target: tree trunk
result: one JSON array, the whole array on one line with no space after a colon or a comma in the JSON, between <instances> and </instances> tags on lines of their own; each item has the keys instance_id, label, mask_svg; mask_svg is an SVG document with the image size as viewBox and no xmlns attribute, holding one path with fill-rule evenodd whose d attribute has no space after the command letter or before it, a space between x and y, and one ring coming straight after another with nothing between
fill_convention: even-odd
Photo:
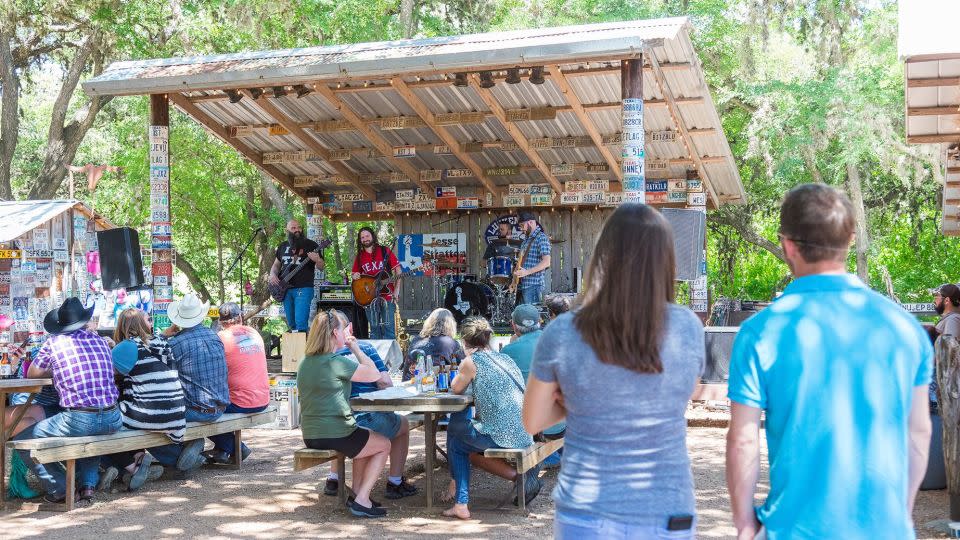
<instances>
[{"instance_id":1,"label":"tree trunk","mask_svg":"<svg viewBox=\"0 0 960 540\"><path fill-rule=\"evenodd\" d=\"M853 206L856 223L856 236L855 249L857 274L864 283L868 283L868 253L870 241L868 234L860 173L857 164L848 162L846 166L847 174L847 184Z\"/></svg>"},{"instance_id":2,"label":"tree trunk","mask_svg":"<svg viewBox=\"0 0 960 540\"><path fill-rule=\"evenodd\" d=\"M404 38L412 38L416 32L416 0L401 0L399 18L400 20Z\"/></svg>"},{"instance_id":3,"label":"tree trunk","mask_svg":"<svg viewBox=\"0 0 960 540\"><path fill-rule=\"evenodd\" d=\"M13 36L12 21L8 20L0 25L0 91L0 147L0 200L13 200L13 194L11 180L11 172L13 156L18 142L19 118L18 110L20 90L12 55L10 44Z\"/></svg>"},{"instance_id":4,"label":"tree trunk","mask_svg":"<svg viewBox=\"0 0 960 540\"><path fill-rule=\"evenodd\" d=\"M202 301L213 303L213 299L209 290L200 277L199 272L181 255L177 253L176 260L176 265L177 269L184 273L193 288L201 298Z\"/></svg>"},{"instance_id":5,"label":"tree trunk","mask_svg":"<svg viewBox=\"0 0 960 540\"><path fill-rule=\"evenodd\" d=\"M935 360L938 403L943 426L942 441L948 492L950 497L950 520L960 522L960 470L960 399L960 343L952 336L945 335L938 338L935 348Z\"/></svg>"},{"instance_id":6,"label":"tree trunk","mask_svg":"<svg viewBox=\"0 0 960 540\"><path fill-rule=\"evenodd\" d=\"M330 232L325 233L326 237L331 239L332 243L334 259L336 263L334 268L335 268L337 272L341 272L341 274L337 276L338 282L342 280L345 269L342 264L342 258L340 240L337 224L331 220L327 220L327 225L325 228L329 227ZM331 281L330 277L333 271L329 271L327 279Z\"/></svg>"}]
</instances>

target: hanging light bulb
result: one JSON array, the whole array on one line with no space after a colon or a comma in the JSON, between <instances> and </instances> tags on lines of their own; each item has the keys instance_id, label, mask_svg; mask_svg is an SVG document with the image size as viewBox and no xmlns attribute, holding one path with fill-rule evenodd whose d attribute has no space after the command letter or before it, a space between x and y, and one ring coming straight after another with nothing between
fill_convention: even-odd
<instances>
[{"instance_id":1,"label":"hanging light bulb","mask_svg":"<svg viewBox=\"0 0 960 540\"><path fill-rule=\"evenodd\" d=\"M282 97L287 95L287 91L285 86L273 86L272 89L273 95L277 98Z\"/></svg>"},{"instance_id":2,"label":"hanging light bulb","mask_svg":"<svg viewBox=\"0 0 960 540\"><path fill-rule=\"evenodd\" d=\"M249 88L247 90L252 98L252 99L256 100L260 98L263 94L264 92L262 88Z\"/></svg>"},{"instance_id":3,"label":"hanging light bulb","mask_svg":"<svg viewBox=\"0 0 960 540\"><path fill-rule=\"evenodd\" d=\"M307 86L302 84L297 84L293 88L297 96L297 98L301 98L311 93L313 90Z\"/></svg>"},{"instance_id":4,"label":"hanging light bulb","mask_svg":"<svg viewBox=\"0 0 960 540\"><path fill-rule=\"evenodd\" d=\"M224 91L228 96L230 104L235 104L243 99L243 95L235 89L229 89Z\"/></svg>"}]
</instances>

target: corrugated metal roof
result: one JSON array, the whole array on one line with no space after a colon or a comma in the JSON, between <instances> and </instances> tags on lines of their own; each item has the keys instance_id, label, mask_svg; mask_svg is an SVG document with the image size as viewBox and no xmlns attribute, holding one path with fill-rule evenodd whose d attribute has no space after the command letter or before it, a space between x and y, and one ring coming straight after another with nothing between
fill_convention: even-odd
<instances>
[{"instance_id":1,"label":"corrugated metal roof","mask_svg":"<svg viewBox=\"0 0 960 540\"><path fill-rule=\"evenodd\" d=\"M490 91L503 110L557 107L555 119L514 122L525 138L586 136L588 132L567 101L572 97L586 106L588 119L602 136L614 136L622 129L619 107L589 107L621 102L620 60L652 55L663 69L664 81L659 81L648 67L643 74L646 131L679 131L659 85L663 83L677 99L678 121L694 132L685 145L679 134L675 142L646 142L647 160L676 160L664 170L648 172L650 177L683 178L694 163L688 147L704 160L702 171L714 204L745 202L746 196L699 62L688 35L689 25L685 17L482 34L456 37L188 58L115 63L101 76L83 84L88 93L128 94L179 91L222 127L257 126L250 135L226 143L246 146L256 153L307 150L310 146L294 135L269 135L266 125L279 123L248 96L233 105L219 89L305 84L327 85L341 103L361 118L390 146L443 144L439 132L444 129L460 144L512 141L510 134L474 87L456 87L445 78L460 69L475 73L487 67L559 65L576 96L566 96L548 72L544 84L531 84L525 74L520 84L505 84L503 70L495 70L496 84ZM355 149L350 159L333 164L321 161L279 163L274 166L288 176L277 178L302 195L307 192L293 187L294 176L331 176L341 167L355 174L400 171L398 161L392 157L368 157L359 153L376 146L357 130L327 131L313 128L316 122L345 119L337 107L316 91L299 99L292 93L276 98L268 91L260 100L267 99L326 150ZM390 85L391 77L401 79L432 114L476 112L487 113L482 122L447 126L380 129L377 119L403 116L418 119L415 107ZM546 182L530 157L519 151L504 151L490 144L468 156L481 168L520 166L520 174L488 177L496 185ZM600 151L590 144L573 147L534 150L546 164L606 163ZM419 171L468 167L457 156L420 150L404 162ZM613 172L588 173L582 168L558 181L578 179L617 179ZM325 179L315 185L324 192L351 191L355 188ZM392 183L378 179L371 185L378 190L416 187L413 182ZM470 177L444 181L461 186L480 185L479 179ZM620 156L619 146L610 146L613 155Z\"/></svg>"},{"instance_id":2,"label":"corrugated metal roof","mask_svg":"<svg viewBox=\"0 0 960 540\"><path fill-rule=\"evenodd\" d=\"M9 242L65 212L72 208L76 208L85 215L95 219L100 229L111 228L115 226L101 216L97 215L88 207L81 202L73 200L29 200L27 201L0 201L0 242Z\"/></svg>"}]
</instances>

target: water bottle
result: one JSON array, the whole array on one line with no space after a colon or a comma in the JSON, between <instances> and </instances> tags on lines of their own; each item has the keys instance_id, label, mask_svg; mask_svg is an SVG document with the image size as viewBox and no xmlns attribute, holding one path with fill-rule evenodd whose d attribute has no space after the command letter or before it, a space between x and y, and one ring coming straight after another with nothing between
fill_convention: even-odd
<instances>
[{"instance_id":1,"label":"water bottle","mask_svg":"<svg viewBox=\"0 0 960 540\"><path fill-rule=\"evenodd\" d=\"M422 379L421 374L422 373L418 368L414 373L415 388L418 394L421 394L423 391Z\"/></svg>"}]
</instances>

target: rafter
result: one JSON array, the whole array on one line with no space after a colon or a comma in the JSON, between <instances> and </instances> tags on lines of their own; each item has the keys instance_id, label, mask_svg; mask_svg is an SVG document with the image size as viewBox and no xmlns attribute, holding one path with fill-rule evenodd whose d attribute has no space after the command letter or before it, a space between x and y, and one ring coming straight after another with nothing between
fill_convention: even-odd
<instances>
[{"instance_id":1,"label":"rafter","mask_svg":"<svg viewBox=\"0 0 960 540\"><path fill-rule=\"evenodd\" d=\"M233 147L258 168L262 171L282 184L296 194L301 195L300 190L294 187L292 176L285 173L280 169L272 165L265 165L259 152L253 150L240 139L230 135L228 129L220 124L208 114L181 94L173 93L168 95L170 100L185 113L193 118L227 144Z\"/></svg>"},{"instance_id":2,"label":"rafter","mask_svg":"<svg viewBox=\"0 0 960 540\"><path fill-rule=\"evenodd\" d=\"M549 65L548 69L554 82L562 92L566 101L597 148L616 176L618 180L622 180L622 171L609 148L604 146L602 136L598 131L594 123L589 117L578 96L561 70L559 65Z\"/></svg>"},{"instance_id":3,"label":"rafter","mask_svg":"<svg viewBox=\"0 0 960 540\"><path fill-rule=\"evenodd\" d=\"M951 105L947 106L919 107L909 107L907 110L907 116L926 116L949 115L956 115L960 114L960 105Z\"/></svg>"},{"instance_id":4,"label":"rafter","mask_svg":"<svg viewBox=\"0 0 960 540\"><path fill-rule=\"evenodd\" d=\"M393 157L393 146L379 133L375 130L362 118L358 115L324 83L318 83L314 85L316 92L323 97L335 108L340 112L342 116L373 144L376 149L389 161L408 177L410 181L421 188L421 192L430 197L434 197L434 191L429 185L421 181L419 171L405 159Z\"/></svg>"},{"instance_id":5,"label":"rafter","mask_svg":"<svg viewBox=\"0 0 960 540\"><path fill-rule=\"evenodd\" d=\"M908 136L906 141L910 144L940 143L943 142L960 142L960 133L953 134L942 134L920 135Z\"/></svg>"},{"instance_id":6,"label":"rafter","mask_svg":"<svg viewBox=\"0 0 960 540\"><path fill-rule=\"evenodd\" d=\"M513 123L507 121L504 109L494 97L490 90L480 87L477 75L471 74L468 78L469 83L491 111L498 119L523 152L531 161L558 194L563 192L563 186L551 172L549 167L542 159L536 150L531 148L527 138L523 134L521 130Z\"/></svg>"},{"instance_id":7,"label":"rafter","mask_svg":"<svg viewBox=\"0 0 960 540\"><path fill-rule=\"evenodd\" d=\"M265 97L255 100L248 90L243 90L244 95L291 133L298 141L323 159L352 185L371 200L375 200L375 192L367 186L360 184L357 174L340 162L330 160L329 150L324 147L293 120L273 104L270 99Z\"/></svg>"},{"instance_id":8,"label":"rafter","mask_svg":"<svg viewBox=\"0 0 960 540\"><path fill-rule=\"evenodd\" d=\"M460 150L461 143L445 127L436 125L435 116L400 77L391 78L391 84L401 97L427 124L434 132L449 148L451 152L468 168L472 171L474 175L495 198L500 196L500 191L497 187L484 173L483 168L479 166L473 158Z\"/></svg>"},{"instance_id":9,"label":"rafter","mask_svg":"<svg viewBox=\"0 0 960 540\"><path fill-rule=\"evenodd\" d=\"M719 207L721 202L710 179L699 152L692 145L692 140L675 101L674 93L666 79L655 54L648 54L644 56L649 60L655 79L666 102L675 124L689 155L693 161L711 196L715 207Z\"/></svg>"}]
</instances>

